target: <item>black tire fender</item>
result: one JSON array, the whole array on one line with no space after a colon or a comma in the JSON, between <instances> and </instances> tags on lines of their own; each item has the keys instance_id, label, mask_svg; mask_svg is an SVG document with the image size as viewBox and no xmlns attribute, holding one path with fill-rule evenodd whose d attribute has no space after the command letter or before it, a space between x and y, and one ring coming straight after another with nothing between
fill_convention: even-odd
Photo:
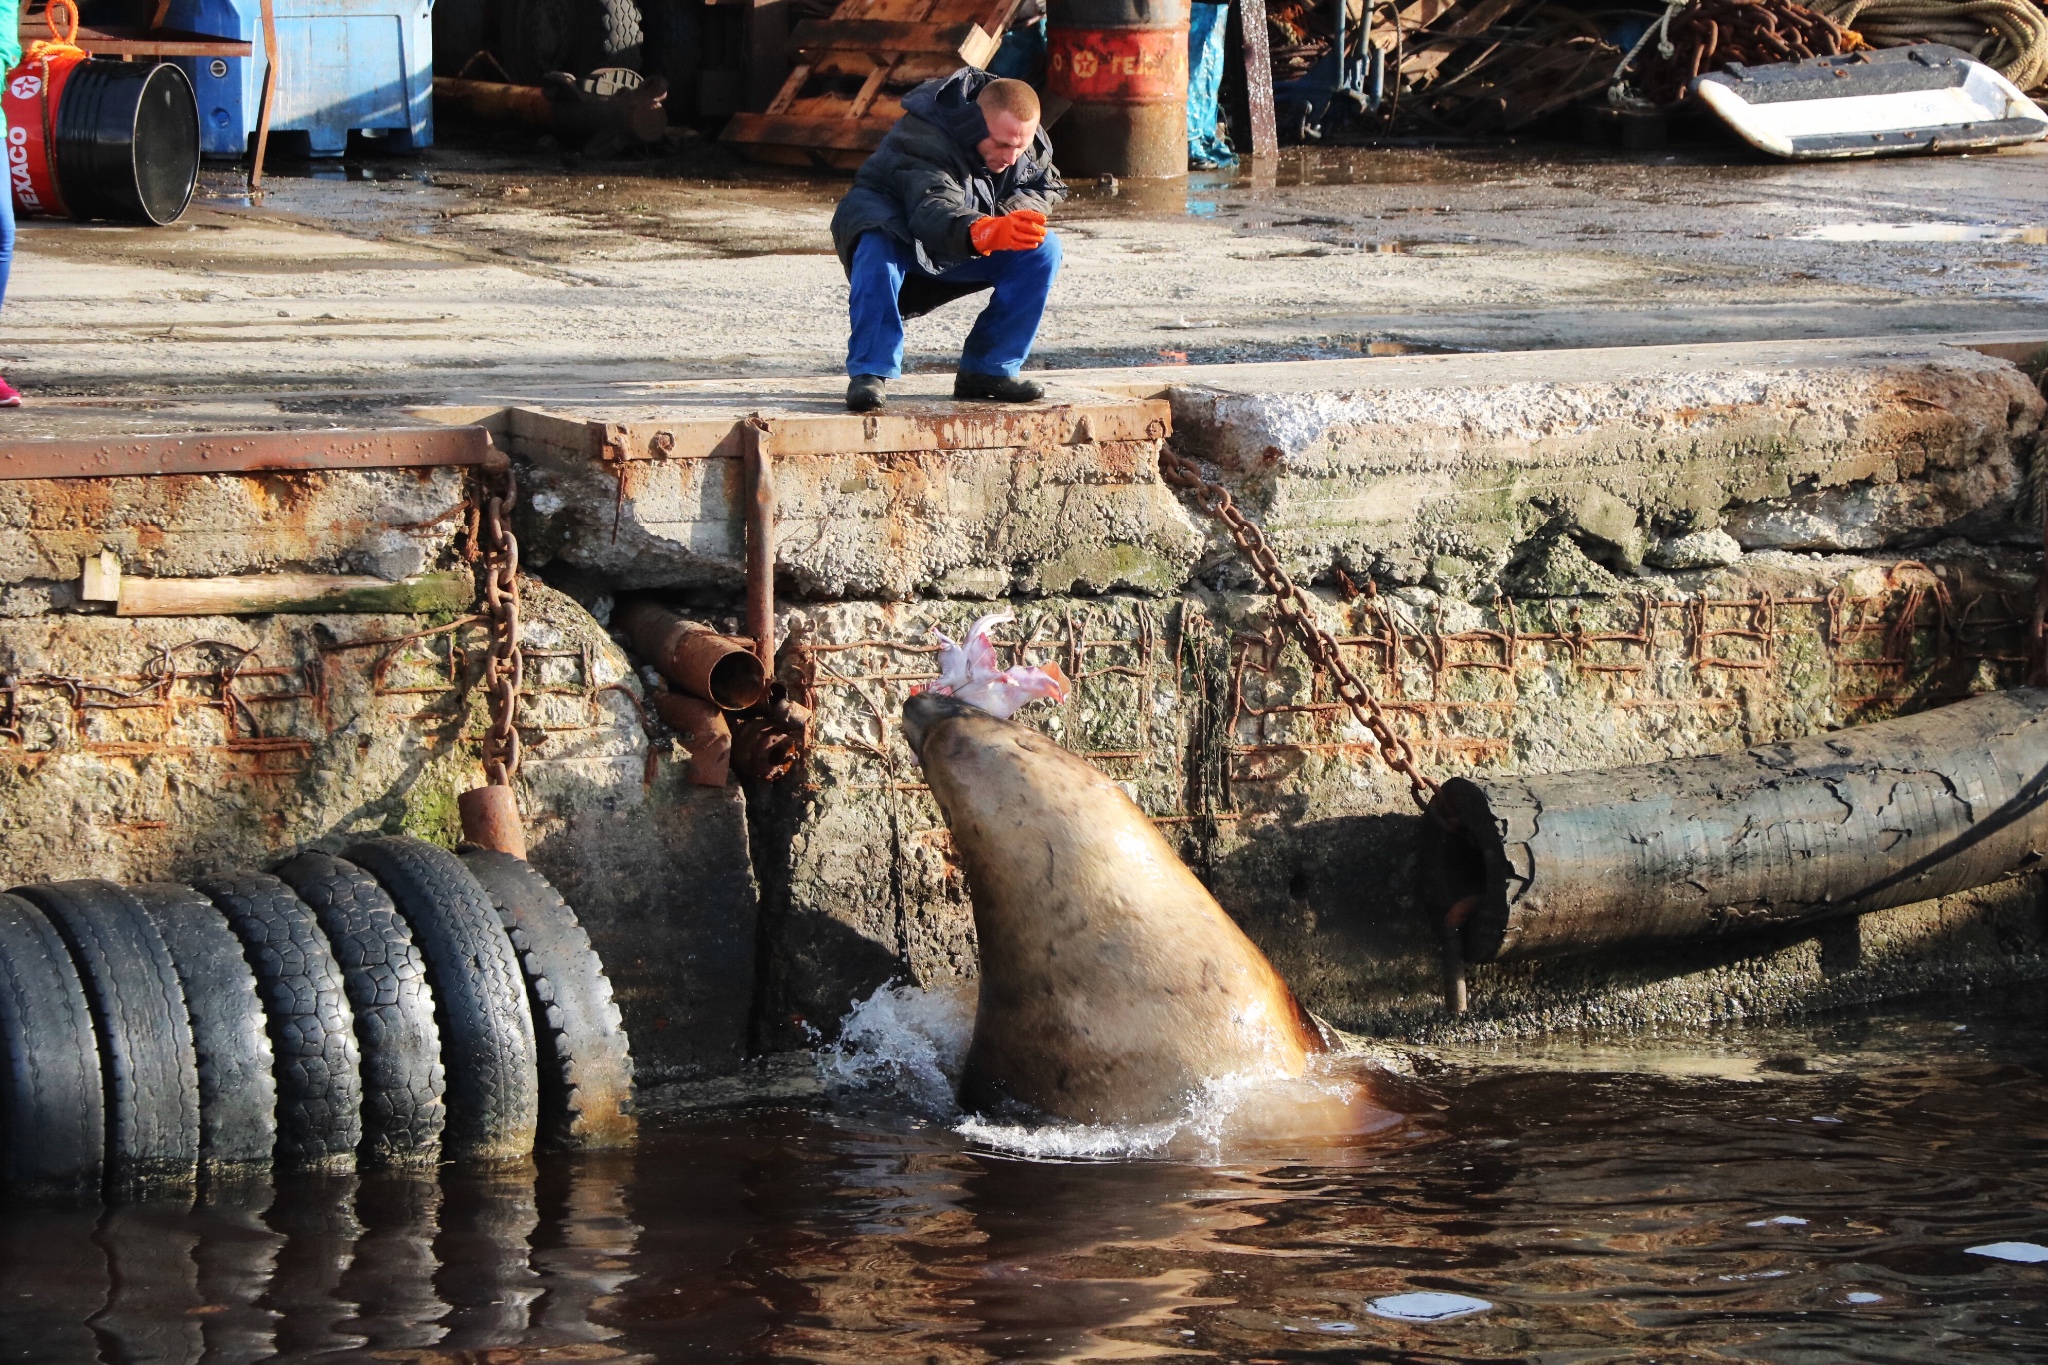
<instances>
[{"instance_id":1,"label":"black tire fender","mask_svg":"<svg viewBox=\"0 0 2048 1365\"><path fill-rule=\"evenodd\" d=\"M266 1012L275 1061L277 1096L277 1159L281 1164L333 1171L352 1170L362 1134L360 1056L341 968L313 913L282 880L265 874L245 873L196 883L227 918L255 975Z\"/></svg>"},{"instance_id":2,"label":"black tire fender","mask_svg":"<svg viewBox=\"0 0 2048 1365\"><path fill-rule=\"evenodd\" d=\"M533 1023L517 958L488 895L454 853L414 838L394 836L354 845L345 856L377 877L407 922L425 956L438 1012L447 1082L445 1154L456 1159L501 1159L526 1156L534 1146L538 1115L538 1078Z\"/></svg>"},{"instance_id":3,"label":"black tire fender","mask_svg":"<svg viewBox=\"0 0 2048 1365\"><path fill-rule=\"evenodd\" d=\"M337 957L352 1010L362 1061L363 1158L380 1164L430 1161L438 1155L446 1119L445 1080L439 1029L425 959L408 925L377 881L359 866L325 853L307 851L275 869L313 911Z\"/></svg>"},{"instance_id":4,"label":"black tire fender","mask_svg":"<svg viewBox=\"0 0 2048 1365\"><path fill-rule=\"evenodd\" d=\"M609 980L582 924L552 884L527 862L501 852L473 848L460 857L491 898L517 954L529 994L540 1064L543 1141L552 1146L575 1148L617 1147L631 1144L636 1130L632 1115L633 1071L629 1042Z\"/></svg>"},{"instance_id":5,"label":"black tire fender","mask_svg":"<svg viewBox=\"0 0 2048 1365\"><path fill-rule=\"evenodd\" d=\"M62 937L39 908L18 896L0 894L0 1060L0 1180L13 1188L56 1193L84 1193L98 1187L101 1179L106 1129L98 1044L84 987Z\"/></svg>"},{"instance_id":6,"label":"black tire fender","mask_svg":"<svg viewBox=\"0 0 2048 1365\"><path fill-rule=\"evenodd\" d=\"M189 887L168 882L129 887L168 944L183 991L194 1042L199 1086L202 1161L209 1163L269 1163L276 1140L276 1087L273 1050L256 978L244 955L241 942L216 905Z\"/></svg>"},{"instance_id":7,"label":"black tire fender","mask_svg":"<svg viewBox=\"0 0 2048 1365\"><path fill-rule=\"evenodd\" d=\"M169 946L142 905L123 888L106 881L76 880L19 887L13 891L42 910L65 942L84 988L98 1037L106 1120L106 1174L113 1187L129 1189L196 1179L201 1127L196 1053L184 995Z\"/></svg>"}]
</instances>

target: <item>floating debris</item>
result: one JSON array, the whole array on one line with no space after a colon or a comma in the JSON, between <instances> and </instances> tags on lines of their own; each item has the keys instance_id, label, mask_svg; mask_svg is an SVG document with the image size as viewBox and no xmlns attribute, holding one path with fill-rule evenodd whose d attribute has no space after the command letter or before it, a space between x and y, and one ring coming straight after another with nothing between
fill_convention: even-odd
<instances>
[{"instance_id":1,"label":"floating debris","mask_svg":"<svg viewBox=\"0 0 2048 1365\"><path fill-rule=\"evenodd\" d=\"M2015 1263L2037 1263L2048 1262L2048 1247L2029 1242L1999 1242L1967 1248L1967 1253Z\"/></svg>"},{"instance_id":2,"label":"floating debris","mask_svg":"<svg viewBox=\"0 0 2048 1365\"><path fill-rule=\"evenodd\" d=\"M1413 1292L1373 1300L1366 1305L1366 1311L1374 1316L1405 1321L1433 1322L1453 1319L1490 1310L1494 1305L1489 1301L1460 1294L1437 1292Z\"/></svg>"}]
</instances>

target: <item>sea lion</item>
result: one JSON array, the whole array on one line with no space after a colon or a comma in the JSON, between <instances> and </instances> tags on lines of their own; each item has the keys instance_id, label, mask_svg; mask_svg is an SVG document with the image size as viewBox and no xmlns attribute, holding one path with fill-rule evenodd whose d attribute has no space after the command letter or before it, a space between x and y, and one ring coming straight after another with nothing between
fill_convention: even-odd
<instances>
[{"instance_id":1,"label":"sea lion","mask_svg":"<svg viewBox=\"0 0 2048 1365\"><path fill-rule=\"evenodd\" d=\"M1120 786L1086 762L1030 728L993 716L952 696L924 692L905 703L903 727L949 826L969 884L981 958L976 1019L961 1089L962 1106L987 1114L1025 1109L1061 1120L1094 1124L1158 1123L1185 1114L1210 1082L1225 1077L1300 1078L1325 1045L1322 1033L1263 954L1229 917Z\"/></svg>"}]
</instances>

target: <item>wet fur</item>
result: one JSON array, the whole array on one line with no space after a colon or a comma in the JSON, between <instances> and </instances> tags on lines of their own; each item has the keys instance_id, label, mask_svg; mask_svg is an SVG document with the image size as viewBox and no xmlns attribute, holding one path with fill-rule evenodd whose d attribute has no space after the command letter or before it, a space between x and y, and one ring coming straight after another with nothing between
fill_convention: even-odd
<instances>
[{"instance_id":1,"label":"wet fur","mask_svg":"<svg viewBox=\"0 0 2048 1365\"><path fill-rule=\"evenodd\" d=\"M978 1010L960 1098L981 1113L1027 1111L1079 1123L1151 1123L1176 1117L1209 1079L1246 1072L1299 1076L1323 1045L1319 1032L1266 958L1226 914L1122 789L1096 769L1038 733L947 698L917 697L905 709L905 726L949 827L971 891L981 958Z\"/></svg>"}]
</instances>

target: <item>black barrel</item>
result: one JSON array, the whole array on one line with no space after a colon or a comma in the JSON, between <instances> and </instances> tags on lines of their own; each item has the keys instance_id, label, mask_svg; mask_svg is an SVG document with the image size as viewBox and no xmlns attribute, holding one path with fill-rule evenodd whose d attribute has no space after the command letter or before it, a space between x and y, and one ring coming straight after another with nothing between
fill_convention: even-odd
<instances>
[{"instance_id":1,"label":"black barrel","mask_svg":"<svg viewBox=\"0 0 2048 1365\"><path fill-rule=\"evenodd\" d=\"M1496 962L1633 944L1695 940L1915 903L1976 888L2042 866L2048 855L2048 689L2028 688L1970 698L1930 712L1739 752L1594 772L1449 780L1438 790L1424 823L1424 866L1434 871L1435 896L1460 934L1466 962Z\"/></svg>"},{"instance_id":2,"label":"black barrel","mask_svg":"<svg viewBox=\"0 0 2048 1365\"><path fill-rule=\"evenodd\" d=\"M78 64L65 87L55 122L55 163L63 198L75 219L99 218L166 225L182 216L195 190L200 160L199 122L194 92L186 73L174 64L95 59Z\"/></svg>"}]
</instances>

